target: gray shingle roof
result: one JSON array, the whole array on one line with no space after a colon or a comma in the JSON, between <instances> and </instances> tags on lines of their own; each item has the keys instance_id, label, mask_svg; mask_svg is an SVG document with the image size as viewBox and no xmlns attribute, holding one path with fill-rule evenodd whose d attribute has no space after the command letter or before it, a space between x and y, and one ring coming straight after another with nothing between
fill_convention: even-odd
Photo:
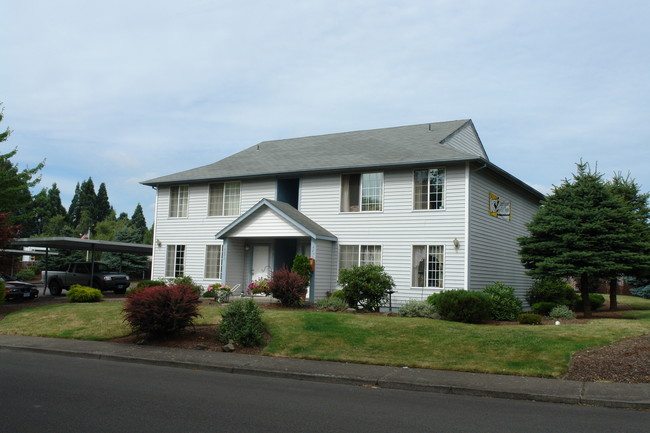
<instances>
[{"instance_id":1,"label":"gray shingle roof","mask_svg":"<svg viewBox=\"0 0 650 433\"><path fill-rule=\"evenodd\" d=\"M432 162L450 162L480 159L483 155L475 155L464 152L440 143L471 120L452 121L360 131L347 132L315 136L262 142L233 155L212 164L144 181L144 185L154 185L222 179L227 179L311 172L358 169L385 166L404 166Z\"/></svg>"}]
</instances>

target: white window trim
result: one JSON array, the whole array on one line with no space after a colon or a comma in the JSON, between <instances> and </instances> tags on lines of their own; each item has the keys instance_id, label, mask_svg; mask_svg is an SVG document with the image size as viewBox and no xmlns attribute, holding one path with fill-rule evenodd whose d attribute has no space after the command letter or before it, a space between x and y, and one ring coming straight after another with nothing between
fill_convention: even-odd
<instances>
[{"instance_id":1,"label":"white window trim","mask_svg":"<svg viewBox=\"0 0 650 433\"><path fill-rule=\"evenodd\" d=\"M190 189L189 184L183 184L181 185L173 185L169 187L168 215L168 218L173 219L181 219L189 217L189 207ZM186 211L184 216L172 215L172 206L173 196L172 192L173 188L179 188L179 195L181 187L187 187L187 198ZM176 200L178 205L179 196L177 197ZM177 214L179 208L177 206Z\"/></svg>"},{"instance_id":2,"label":"white window trim","mask_svg":"<svg viewBox=\"0 0 650 433\"><path fill-rule=\"evenodd\" d=\"M337 266L338 264L339 271L345 268L341 268L341 247L354 246L358 247L357 258L356 266L361 266L361 247L379 247L380 251L379 252L380 258L379 262L379 266L383 266L383 255L384 249L382 244L353 243L347 243L343 244L339 244L339 248L338 252L339 256Z\"/></svg>"},{"instance_id":3,"label":"white window trim","mask_svg":"<svg viewBox=\"0 0 650 433\"><path fill-rule=\"evenodd\" d=\"M223 244L209 244L205 246L204 253L204 279L209 280L221 281L223 277ZM207 263L208 255L208 247L220 247L219 256L219 261L217 269L217 277L208 277L207 273L208 261Z\"/></svg>"},{"instance_id":4,"label":"white window trim","mask_svg":"<svg viewBox=\"0 0 650 433\"><path fill-rule=\"evenodd\" d=\"M446 262L446 251L447 249L445 245L441 243L432 243L430 244L412 244L410 247L410 270L409 274L410 284L411 289L416 289L420 290L424 289L435 290L440 290L444 289L445 285L445 279L447 271ZM427 260L424 261L427 266L425 270L425 281L428 277L428 252L430 247L442 247L442 272L441 285L440 287L432 286L413 286L413 274L414 270L413 251L414 247L418 246L423 246L426 248Z\"/></svg>"},{"instance_id":5,"label":"white window trim","mask_svg":"<svg viewBox=\"0 0 650 433\"><path fill-rule=\"evenodd\" d=\"M438 167L431 167L416 169L412 170L411 181L411 208L412 212L445 212L447 208L447 198L448 170L446 166L442 166ZM434 209L415 209L415 203L414 199L415 193L415 171L430 170L433 169L445 169L444 178L443 191L442 204L442 208Z\"/></svg>"},{"instance_id":6,"label":"white window trim","mask_svg":"<svg viewBox=\"0 0 650 433\"><path fill-rule=\"evenodd\" d=\"M241 215L241 206L242 186L241 181L226 181L222 182L212 182L208 184L208 198L207 209L206 213L209 218L234 217ZM239 193L236 213L227 215L225 215L225 205L226 207L225 192L226 194L225 185L228 183L239 183ZM222 200L222 205L221 214L210 215L211 203L211 187L214 185L220 185L218 184L224 185Z\"/></svg>"},{"instance_id":7,"label":"white window trim","mask_svg":"<svg viewBox=\"0 0 650 433\"><path fill-rule=\"evenodd\" d=\"M385 203L385 189L386 191L385 173L382 171L371 171L369 172L362 172L344 173L339 176L339 197L338 206L339 214L357 214L380 213L384 213ZM362 204L363 198L362 194L363 190L362 180L360 178L359 187L359 211L347 211L341 210L341 203L343 195L343 176L348 175L354 175L356 174L360 175L369 174L382 174L381 199L381 210L362 210Z\"/></svg>"},{"instance_id":8,"label":"white window trim","mask_svg":"<svg viewBox=\"0 0 650 433\"><path fill-rule=\"evenodd\" d=\"M187 246L183 244L170 244L166 246L165 266L164 273L166 278L175 278L180 277L185 275L186 260ZM183 247L183 260L182 265L183 269L181 273L183 275L176 275L176 260L178 253L179 247ZM167 275L169 270L168 267L169 261L169 255L170 247L173 247L173 263L171 267L172 275Z\"/></svg>"}]
</instances>

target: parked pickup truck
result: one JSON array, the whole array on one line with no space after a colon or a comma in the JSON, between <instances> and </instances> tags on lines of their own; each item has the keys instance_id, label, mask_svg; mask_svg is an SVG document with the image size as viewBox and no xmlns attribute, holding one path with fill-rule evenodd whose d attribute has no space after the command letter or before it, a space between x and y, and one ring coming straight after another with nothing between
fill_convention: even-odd
<instances>
[{"instance_id":1,"label":"parked pickup truck","mask_svg":"<svg viewBox=\"0 0 650 433\"><path fill-rule=\"evenodd\" d=\"M77 262L75 263L70 263L66 271L47 271L47 286L54 297L60 295L63 289L67 289L76 284L95 287L102 291L107 291L111 290L118 294L124 294L130 285L130 280L127 274L116 272L111 272L106 264L98 262L94 262L94 266L91 285L91 262ZM45 274L43 271L43 280Z\"/></svg>"}]
</instances>

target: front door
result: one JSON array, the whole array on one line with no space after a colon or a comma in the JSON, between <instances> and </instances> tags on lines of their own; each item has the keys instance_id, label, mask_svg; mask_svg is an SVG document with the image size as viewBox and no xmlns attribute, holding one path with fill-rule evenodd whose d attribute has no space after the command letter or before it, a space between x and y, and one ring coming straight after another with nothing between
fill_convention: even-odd
<instances>
[{"instance_id":1,"label":"front door","mask_svg":"<svg viewBox=\"0 0 650 433\"><path fill-rule=\"evenodd\" d=\"M261 278L265 278L269 277L272 270L270 265L271 253L270 255L271 250L269 245L254 245L252 248L252 257L251 278L251 282Z\"/></svg>"}]
</instances>

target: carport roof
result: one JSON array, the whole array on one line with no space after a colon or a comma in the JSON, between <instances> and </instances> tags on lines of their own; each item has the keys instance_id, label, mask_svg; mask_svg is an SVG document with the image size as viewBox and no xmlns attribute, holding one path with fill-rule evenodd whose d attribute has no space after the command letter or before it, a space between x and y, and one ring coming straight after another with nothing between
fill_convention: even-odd
<instances>
[{"instance_id":1,"label":"carport roof","mask_svg":"<svg viewBox=\"0 0 650 433\"><path fill-rule=\"evenodd\" d=\"M68 237L44 237L42 238L19 238L12 242L12 246L17 247L27 246L76 250L89 250L110 252L117 253L126 253L146 255L151 255L153 250L152 245L119 242L90 239L83 239ZM25 252L25 254L30 254L30 252Z\"/></svg>"}]
</instances>

